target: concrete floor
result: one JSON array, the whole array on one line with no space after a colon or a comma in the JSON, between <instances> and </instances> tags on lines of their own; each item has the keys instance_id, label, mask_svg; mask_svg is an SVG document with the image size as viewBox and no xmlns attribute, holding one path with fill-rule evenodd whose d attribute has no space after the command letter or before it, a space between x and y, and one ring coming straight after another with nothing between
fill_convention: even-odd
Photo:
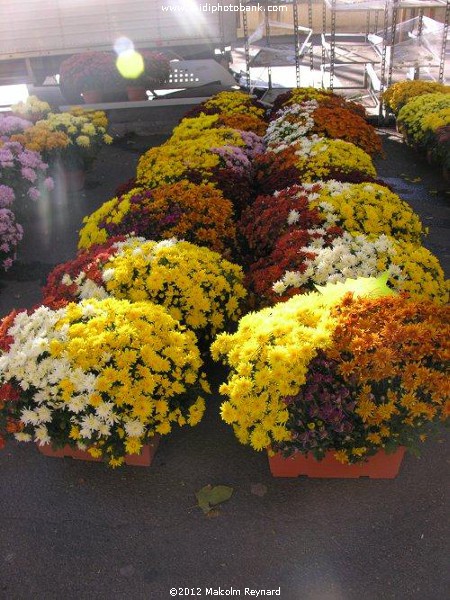
<instances>
[{"instance_id":1,"label":"concrete floor","mask_svg":"<svg viewBox=\"0 0 450 600\"><path fill-rule=\"evenodd\" d=\"M187 588L183 595L211 596L210 590L238 591L280 588L283 600L447 600L450 583L447 559L449 553L448 500L448 444L443 435L424 444L421 459L407 455L397 480L283 480L270 477L266 456L238 444L230 428L219 419L220 397L216 391L200 426L178 430L162 442L152 467L111 470L100 464L42 457L33 446L9 444L0 454L0 600L139 600L171 598L170 588ZM60 192L47 208L26 225L26 236L16 267L0 279L0 316L14 307L30 306L39 301L39 285L53 265L74 256L81 218L111 197L116 185L132 177L140 151L164 140L163 136L126 139L102 151L82 193L66 197ZM431 229L427 243L450 272L449 232L450 224L449 195L438 171L425 164L390 131L383 132L388 159L378 162L378 170L416 209ZM216 518L206 518L196 505L195 492L208 483L233 486L235 492ZM215 391L225 375L221 368L211 369ZM405 180L419 177L421 181L414 184Z\"/></svg>"}]
</instances>

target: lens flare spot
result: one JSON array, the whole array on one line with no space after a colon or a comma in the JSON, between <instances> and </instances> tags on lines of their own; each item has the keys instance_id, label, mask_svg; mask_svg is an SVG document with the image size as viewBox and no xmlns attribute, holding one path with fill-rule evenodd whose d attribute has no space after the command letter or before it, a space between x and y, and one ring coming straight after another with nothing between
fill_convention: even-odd
<instances>
[{"instance_id":1,"label":"lens flare spot","mask_svg":"<svg viewBox=\"0 0 450 600\"><path fill-rule=\"evenodd\" d=\"M144 60L141 54L135 50L128 50L121 53L116 60L116 65L119 72L125 79L135 79L142 75L145 69Z\"/></svg>"}]
</instances>

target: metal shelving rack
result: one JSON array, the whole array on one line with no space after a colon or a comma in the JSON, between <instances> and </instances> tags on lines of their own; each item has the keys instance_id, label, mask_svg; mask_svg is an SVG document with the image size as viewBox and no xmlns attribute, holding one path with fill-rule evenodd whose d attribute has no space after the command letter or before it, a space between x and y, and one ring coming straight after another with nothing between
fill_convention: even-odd
<instances>
[{"instance_id":1,"label":"metal shelving rack","mask_svg":"<svg viewBox=\"0 0 450 600\"><path fill-rule=\"evenodd\" d=\"M249 35L248 20L246 11L242 11L242 22L244 37L244 48L246 68L245 75L246 87L251 89L251 69L256 66L264 66L267 68L268 88L272 90L272 66L277 66L280 62L280 66L284 66L280 58L280 51L273 42L272 27L283 28L283 23L278 23L274 24L270 19L270 13L267 6L281 5L292 6L293 21L293 40L292 42L297 86L300 86L300 66L301 58L310 47L310 40L312 33L312 28L303 27L299 25L298 0L244 0L243 4L251 5L256 4L262 5L264 9L264 15L263 28L264 34L260 43L256 44L252 44L252 35ZM252 57L251 52L251 46L260 48L258 55ZM267 64L260 64L264 59ZM312 0L307 0L310 4ZM290 31L292 27L288 25Z\"/></svg>"},{"instance_id":2,"label":"metal shelving rack","mask_svg":"<svg viewBox=\"0 0 450 600\"><path fill-rule=\"evenodd\" d=\"M440 47L434 54L435 62L434 66L438 71L438 81L443 84L446 57L447 43L449 32L450 8L450 0L386 0L386 7L383 31L381 34L383 41L380 96L393 82L393 70L399 68L399 63L396 59L396 51L403 42L396 39L401 37L398 30L402 26L417 19L417 35L409 36L420 44L424 35L425 9L440 9L444 11L442 25L442 36L440 42ZM418 79L420 75L420 70L425 64L420 65L418 60L414 62L410 60L410 67L414 79ZM418 11L417 17L405 21L399 17L408 9L414 13ZM383 104L380 100L379 111L380 120L386 114ZM420 58L418 50L416 58Z\"/></svg>"},{"instance_id":3,"label":"metal shelving rack","mask_svg":"<svg viewBox=\"0 0 450 600\"><path fill-rule=\"evenodd\" d=\"M383 92L392 83L394 70L401 69L401 65L396 56L402 52L415 58L410 60L410 65L414 65L413 77L418 79L421 69L431 66L425 64L424 54L428 53L426 28L429 23L438 25L442 32L439 44L429 52L433 59L438 81L443 82L450 17L450 0L352 0L323 0L322 65L322 85L324 85L324 74L329 73L328 88L333 89L365 89L379 108L381 117L382 111L380 99ZM337 15L355 11L367 11L365 33L353 34L337 33ZM363 65L363 81L361 86L345 85L337 86L335 81L336 69L344 67L351 68L358 65ZM439 22L425 16L426 9L440 9L444 11ZM415 15L410 21L404 19L407 9ZM401 29L405 30L406 40L401 40ZM330 30L327 26L327 12L330 16ZM378 25L382 17L382 28ZM407 47L411 40L411 48ZM407 31L409 27L415 30Z\"/></svg>"},{"instance_id":4,"label":"metal shelving rack","mask_svg":"<svg viewBox=\"0 0 450 600\"><path fill-rule=\"evenodd\" d=\"M317 58L321 63L322 86L337 90L349 90L351 94L366 96L374 108L382 112L379 100L383 91L401 74L401 78L426 76L425 69L434 80L444 81L445 62L448 57L448 44L450 12L450 0L320 0L309 0L300 4L300 0L241 0L247 5L263 5L264 13L255 31L249 32L249 20L246 11L241 12L244 38L241 74L241 80L249 90L256 83L251 71L259 68L269 89L273 88L272 71L276 88L275 67L295 66L295 80L297 86L301 85L300 76L306 65L313 71L315 58L314 47L319 51ZM289 6L292 13L289 22L271 20L273 13L268 10L270 5ZM322 32L315 30L319 17L322 9ZM299 23L299 12L302 8L302 18L309 27L302 27ZM432 63L427 63L428 54L432 55ZM351 13L359 13L358 18L353 18ZM404 68L409 68L409 73L401 73ZM347 16L345 23L339 21ZM436 13L439 20L434 20Z\"/></svg>"},{"instance_id":5,"label":"metal shelving rack","mask_svg":"<svg viewBox=\"0 0 450 600\"><path fill-rule=\"evenodd\" d=\"M376 75L377 67L382 61L382 51L381 46L375 43L372 36L377 32L380 14L386 15L386 0L355 0L351 2L343 0L323 0L322 11L322 63L321 67L322 73L322 85L325 85L324 76L329 72L329 79L328 86L331 90L335 89L356 90L367 90L373 101L377 102L376 96L379 86L379 81ZM351 12L366 12L365 32L357 33L337 33L337 14L349 14ZM363 80L360 85L349 85L335 86L336 68L353 66L362 65L362 76ZM328 33L327 16L329 11L331 27Z\"/></svg>"},{"instance_id":6,"label":"metal shelving rack","mask_svg":"<svg viewBox=\"0 0 450 600\"><path fill-rule=\"evenodd\" d=\"M438 81L443 83L450 13L450 0L391 0L390 5L391 16L390 37L387 30L384 31L385 43L389 42L390 49L387 67L388 71L385 78L386 88L392 83L392 78L393 70L396 65L395 52L398 42L396 41L397 27L401 26L403 21L399 19L400 11L411 10L418 10L417 22L417 40L420 41L423 35L425 14L425 9L440 9L444 11L443 17L442 38L440 42L440 49L435 53L436 65L438 69ZM414 78L419 78L420 72L420 65L415 67Z\"/></svg>"}]
</instances>

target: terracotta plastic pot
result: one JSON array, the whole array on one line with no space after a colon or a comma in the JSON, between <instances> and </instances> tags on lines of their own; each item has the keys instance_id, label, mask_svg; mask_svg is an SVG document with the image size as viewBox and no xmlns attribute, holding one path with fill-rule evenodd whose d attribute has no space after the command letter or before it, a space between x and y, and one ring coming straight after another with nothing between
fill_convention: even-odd
<instances>
[{"instance_id":1,"label":"terracotta plastic pot","mask_svg":"<svg viewBox=\"0 0 450 600\"><path fill-rule=\"evenodd\" d=\"M338 462L331 451L326 454L323 460L318 461L311 455L306 456L300 453L296 453L292 457L286 458L279 453L269 457L269 464L271 472L274 477L296 477L303 475L314 478L357 478L361 477L393 479L397 476L405 453L405 448L401 447L393 454L387 454L382 450L362 463L349 465Z\"/></svg>"},{"instance_id":2,"label":"terracotta plastic pot","mask_svg":"<svg viewBox=\"0 0 450 600\"><path fill-rule=\"evenodd\" d=\"M145 87L139 87L127 86L127 90L128 100L133 101L144 101L148 100L148 96L147 96Z\"/></svg>"},{"instance_id":3,"label":"terracotta plastic pot","mask_svg":"<svg viewBox=\"0 0 450 600\"><path fill-rule=\"evenodd\" d=\"M82 92L83 99L86 104L93 104L100 103L102 100L102 94L101 90L87 90Z\"/></svg>"},{"instance_id":4,"label":"terracotta plastic pot","mask_svg":"<svg viewBox=\"0 0 450 600\"><path fill-rule=\"evenodd\" d=\"M92 462L102 462L102 459L92 457L88 452L73 448L68 445L56 450L49 444L37 445L39 452L47 457L60 458L68 457L77 460L82 460ZM131 466L140 466L145 467L150 466L152 462L160 441L160 435L155 435L152 441L144 445L139 455L134 454L125 456L125 464Z\"/></svg>"}]
</instances>

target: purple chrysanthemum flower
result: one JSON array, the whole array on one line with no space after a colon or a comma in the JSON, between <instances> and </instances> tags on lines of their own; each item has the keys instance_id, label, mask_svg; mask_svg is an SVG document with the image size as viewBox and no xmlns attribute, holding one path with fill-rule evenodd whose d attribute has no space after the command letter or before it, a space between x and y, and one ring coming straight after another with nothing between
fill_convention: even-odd
<instances>
[{"instance_id":1,"label":"purple chrysanthemum flower","mask_svg":"<svg viewBox=\"0 0 450 600\"><path fill-rule=\"evenodd\" d=\"M10 206L14 202L15 196L14 191L11 187L6 185L0 184L0 208L6 208Z\"/></svg>"}]
</instances>

